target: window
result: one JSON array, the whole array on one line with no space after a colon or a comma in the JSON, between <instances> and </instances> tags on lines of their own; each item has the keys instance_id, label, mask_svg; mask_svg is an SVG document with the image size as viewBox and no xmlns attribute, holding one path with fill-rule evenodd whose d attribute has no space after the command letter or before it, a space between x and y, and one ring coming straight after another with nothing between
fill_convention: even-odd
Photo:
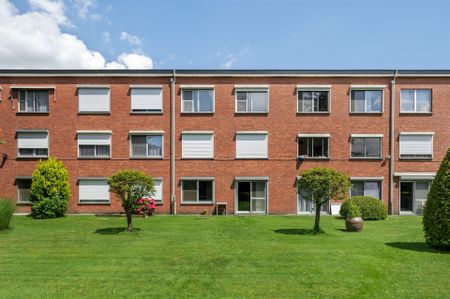
<instances>
[{"instance_id":1,"label":"window","mask_svg":"<svg viewBox=\"0 0 450 299\"><path fill-rule=\"evenodd\" d=\"M48 112L49 110L48 106L49 94L48 90L19 90L19 112Z\"/></svg>"},{"instance_id":2,"label":"window","mask_svg":"<svg viewBox=\"0 0 450 299\"><path fill-rule=\"evenodd\" d=\"M268 89L255 89L253 90L236 90L236 112L241 113L268 113Z\"/></svg>"},{"instance_id":3,"label":"window","mask_svg":"<svg viewBox=\"0 0 450 299\"><path fill-rule=\"evenodd\" d=\"M139 88L131 88L131 112L152 113L158 113L162 112L162 88Z\"/></svg>"},{"instance_id":4,"label":"window","mask_svg":"<svg viewBox=\"0 0 450 299\"><path fill-rule=\"evenodd\" d=\"M79 112L84 113L82 112L89 113L109 113L110 109L110 88L78 88L79 108Z\"/></svg>"},{"instance_id":5,"label":"window","mask_svg":"<svg viewBox=\"0 0 450 299\"><path fill-rule=\"evenodd\" d=\"M163 158L163 138L162 134L151 134L147 135L143 134L139 134L135 135L131 135L131 158Z\"/></svg>"},{"instance_id":6,"label":"window","mask_svg":"<svg viewBox=\"0 0 450 299\"><path fill-rule=\"evenodd\" d=\"M182 179L182 203L212 203L214 200L214 181L211 179Z\"/></svg>"},{"instance_id":7,"label":"window","mask_svg":"<svg viewBox=\"0 0 450 299\"><path fill-rule=\"evenodd\" d=\"M213 133L196 133L182 132L182 158L187 158L196 159L207 158L209 159L214 158L214 138Z\"/></svg>"},{"instance_id":8,"label":"window","mask_svg":"<svg viewBox=\"0 0 450 299\"><path fill-rule=\"evenodd\" d=\"M96 179L90 178L84 179L79 179L78 183L79 187L79 203L84 204L109 204L110 200L109 186L106 179L100 178Z\"/></svg>"},{"instance_id":9,"label":"window","mask_svg":"<svg viewBox=\"0 0 450 299\"><path fill-rule=\"evenodd\" d=\"M329 158L329 137L321 137L317 136L313 137L312 135L311 137L304 135L298 135L298 155L307 158Z\"/></svg>"},{"instance_id":10,"label":"window","mask_svg":"<svg viewBox=\"0 0 450 299\"><path fill-rule=\"evenodd\" d=\"M262 133L254 132L238 132L236 135L236 158L253 159L264 158L268 158L268 136L267 132L260 132Z\"/></svg>"},{"instance_id":11,"label":"window","mask_svg":"<svg viewBox=\"0 0 450 299\"><path fill-rule=\"evenodd\" d=\"M424 206L426 205L427 197L432 181L400 181L400 213L407 213L422 214Z\"/></svg>"},{"instance_id":12,"label":"window","mask_svg":"<svg viewBox=\"0 0 450 299\"><path fill-rule=\"evenodd\" d=\"M298 90L298 97L297 112L302 113L312 113L329 112L329 90Z\"/></svg>"},{"instance_id":13,"label":"window","mask_svg":"<svg viewBox=\"0 0 450 299\"><path fill-rule=\"evenodd\" d=\"M154 187L154 193L152 196L153 199L154 197L155 203L162 203L162 179L153 179Z\"/></svg>"},{"instance_id":14,"label":"window","mask_svg":"<svg viewBox=\"0 0 450 299\"><path fill-rule=\"evenodd\" d=\"M381 144L381 137L365 137L355 134L350 138L351 150L351 158L381 158L382 153Z\"/></svg>"},{"instance_id":15,"label":"window","mask_svg":"<svg viewBox=\"0 0 450 299\"><path fill-rule=\"evenodd\" d=\"M199 113L210 113L214 112L214 93L213 89L182 89L182 112Z\"/></svg>"},{"instance_id":16,"label":"window","mask_svg":"<svg viewBox=\"0 0 450 299\"><path fill-rule=\"evenodd\" d=\"M19 178L21 179L16 179L17 191L17 202L20 203L30 203L30 191L32 182L32 178Z\"/></svg>"},{"instance_id":17,"label":"window","mask_svg":"<svg viewBox=\"0 0 450 299\"><path fill-rule=\"evenodd\" d=\"M352 184L351 191L351 197L356 196L370 196L379 199L381 199L381 185L382 181L358 180L352 180L351 183Z\"/></svg>"},{"instance_id":18,"label":"window","mask_svg":"<svg viewBox=\"0 0 450 299\"><path fill-rule=\"evenodd\" d=\"M110 158L111 154L111 133L101 132L90 132L82 133L78 132L78 158Z\"/></svg>"},{"instance_id":19,"label":"window","mask_svg":"<svg viewBox=\"0 0 450 299\"><path fill-rule=\"evenodd\" d=\"M383 90L351 90L351 112L356 113L377 113L382 112L382 108Z\"/></svg>"},{"instance_id":20,"label":"window","mask_svg":"<svg viewBox=\"0 0 450 299\"><path fill-rule=\"evenodd\" d=\"M315 213L315 204L311 197L309 193L301 189L298 193L298 213L302 214L303 213ZM321 206L321 213L328 213L328 209L329 203L327 202Z\"/></svg>"},{"instance_id":21,"label":"window","mask_svg":"<svg viewBox=\"0 0 450 299\"><path fill-rule=\"evenodd\" d=\"M18 132L17 135L18 157L26 157L33 158L48 157L48 132L44 131L40 132L36 131L35 132L29 131L31 132Z\"/></svg>"},{"instance_id":22,"label":"window","mask_svg":"<svg viewBox=\"0 0 450 299\"><path fill-rule=\"evenodd\" d=\"M265 179L263 180L254 178L258 180L245 180L237 179L235 187L236 187L236 195L237 213L267 213L267 184L269 182Z\"/></svg>"},{"instance_id":23,"label":"window","mask_svg":"<svg viewBox=\"0 0 450 299\"><path fill-rule=\"evenodd\" d=\"M400 133L399 143L400 151L400 158L407 159L431 159L433 154L433 133Z\"/></svg>"},{"instance_id":24,"label":"window","mask_svg":"<svg viewBox=\"0 0 450 299\"><path fill-rule=\"evenodd\" d=\"M431 89L405 89L400 91L401 112L406 113L422 113L431 112L432 98L432 93Z\"/></svg>"}]
</instances>

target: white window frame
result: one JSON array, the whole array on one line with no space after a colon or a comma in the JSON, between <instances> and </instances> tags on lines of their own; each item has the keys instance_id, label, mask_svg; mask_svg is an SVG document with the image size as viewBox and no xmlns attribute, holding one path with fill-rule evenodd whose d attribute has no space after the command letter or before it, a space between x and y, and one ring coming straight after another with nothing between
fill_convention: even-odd
<instances>
[{"instance_id":1,"label":"white window frame","mask_svg":"<svg viewBox=\"0 0 450 299\"><path fill-rule=\"evenodd\" d=\"M156 199L153 194L152 196L155 200L155 204L160 205L163 203L163 178L161 177L155 177L154 176L153 181L161 181L161 197L160 199Z\"/></svg>"},{"instance_id":2,"label":"white window frame","mask_svg":"<svg viewBox=\"0 0 450 299\"><path fill-rule=\"evenodd\" d=\"M297 85L297 100L296 105L298 114L327 114L331 113L331 86L329 85ZM299 92L328 92L327 111L313 111L309 112L301 111L299 109Z\"/></svg>"},{"instance_id":3,"label":"white window frame","mask_svg":"<svg viewBox=\"0 0 450 299\"><path fill-rule=\"evenodd\" d=\"M164 94L163 89L161 85L131 85L129 86L130 90L130 114L163 114ZM159 111L143 111L133 110L132 99L132 90L135 89L156 89L161 90L161 110Z\"/></svg>"},{"instance_id":4,"label":"white window frame","mask_svg":"<svg viewBox=\"0 0 450 299\"><path fill-rule=\"evenodd\" d=\"M432 108L433 102L433 90L430 88L403 88L405 89L400 89L400 113L407 114L431 114L433 110ZM419 90L429 90L430 92L430 111L417 111L417 91ZM405 110L402 109L402 91L413 91L414 95L413 100L414 110L409 111Z\"/></svg>"},{"instance_id":5,"label":"white window frame","mask_svg":"<svg viewBox=\"0 0 450 299\"><path fill-rule=\"evenodd\" d=\"M18 110L16 110L20 113L40 114L47 114L49 113L50 93L50 89L44 88L40 88L30 89L25 88L21 89L17 89L18 105ZM20 97L21 93L25 93L25 106L27 106L27 96L28 92L32 92L34 93L33 104L35 105L36 98L35 96L35 92L37 91L47 91L47 110L45 111L35 111L35 107L33 107L33 111L21 110L20 109Z\"/></svg>"},{"instance_id":6,"label":"white window frame","mask_svg":"<svg viewBox=\"0 0 450 299\"><path fill-rule=\"evenodd\" d=\"M269 177L260 177L244 176L242 177L235 177L233 186L234 190L234 207L235 205L234 214L237 215L246 215L244 214L253 215L258 215L269 214ZM252 184L255 182L261 182L261 181L265 183L265 189L266 187L265 193L266 196L265 201L266 199L265 208L266 206L265 212L252 212L250 206L250 212L246 211L238 211L238 183L241 182L249 182L250 184L250 193L251 193L252 189ZM254 197L253 199L261 199L263 198ZM251 194L250 195L250 203L252 200Z\"/></svg>"},{"instance_id":7,"label":"white window frame","mask_svg":"<svg viewBox=\"0 0 450 299\"><path fill-rule=\"evenodd\" d=\"M267 85L235 85L234 87L235 103L235 113L238 114L269 114L270 100L269 86ZM249 108L249 102L247 97L246 102L246 111L238 111L238 95L237 97L238 92L266 92L267 96L267 99L266 104L267 110L265 111L250 111Z\"/></svg>"},{"instance_id":8,"label":"white window frame","mask_svg":"<svg viewBox=\"0 0 450 299\"><path fill-rule=\"evenodd\" d=\"M78 108L78 114L110 114L111 112L111 89L109 85L77 85ZM96 111L88 111L80 110L80 97L79 93L80 89L108 89L108 110Z\"/></svg>"},{"instance_id":9,"label":"white window frame","mask_svg":"<svg viewBox=\"0 0 450 299\"><path fill-rule=\"evenodd\" d=\"M416 183L419 182L427 182L428 184L428 194L430 190L433 180L427 179L400 179L399 181L398 196L398 207L399 215L421 215L423 214L418 214L413 211L409 212L410 211L401 211L401 183L413 183L412 192L413 207L414 205L414 201L416 201Z\"/></svg>"},{"instance_id":10,"label":"white window frame","mask_svg":"<svg viewBox=\"0 0 450 299\"><path fill-rule=\"evenodd\" d=\"M399 135L399 159L404 160L432 160L434 156L434 132L400 132ZM402 136L408 135L427 136L431 136L431 157L401 157L402 149L401 135Z\"/></svg>"},{"instance_id":11,"label":"white window frame","mask_svg":"<svg viewBox=\"0 0 450 299\"><path fill-rule=\"evenodd\" d=\"M162 131L130 131L129 134L129 155L130 159L163 159L164 157L164 132ZM132 145L132 136L137 136L135 135L154 136L161 136L162 142L162 152L161 156L147 156L149 155L143 156L133 156Z\"/></svg>"},{"instance_id":12,"label":"white window frame","mask_svg":"<svg viewBox=\"0 0 450 299\"><path fill-rule=\"evenodd\" d=\"M268 131L237 131L235 135L235 159L269 159L269 136ZM267 150L267 154L266 156L252 157L246 156L242 156L238 155L238 147L237 149L238 144L237 135L266 135L267 145L266 143Z\"/></svg>"},{"instance_id":13,"label":"white window frame","mask_svg":"<svg viewBox=\"0 0 450 299\"><path fill-rule=\"evenodd\" d=\"M350 151L349 155L350 159L361 160L378 160L382 159L383 155L383 134L352 134L351 133L349 142L350 148L349 146ZM363 139L372 138L378 138L380 141L380 156L378 157L352 157L352 146L351 139L353 139L354 138L365 138ZM366 147L366 146L367 145L363 146Z\"/></svg>"},{"instance_id":14,"label":"white window frame","mask_svg":"<svg viewBox=\"0 0 450 299\"><path fill-rule=\"evenodd\" d=\"M108 201L93 201L95 200L89 201L82 201L80 198L80 181L95 181L93 180L107 181L108 178L106 177L80 177L77 179L78 193L78 204L81 205L110 205L111 203L111 192L108 192L109 196Z\"/></svg>"},{"instance_id":15,"label":"white window frame","mask_svg":"<svg viewBox=\"0 0 450 299\"><path fill-rule=\"evenodd\" d=\"M33 155L20 155L18 143L19 138L17 137L16 137L17 153L17 158L24 159L33 159L46 158L50 157L50 135L48 130L17 130L16 132L16 136L20 133L46 133L48 142L47 147L47 155L36 155L35 153L37 148L33 148Z\"/></svg>"},{"instance_id":16,"label":"white window frame","mask_svg":"<svg viewBox=\"0 0 450 299\"><path fill-rule=\"evenodd\" d=\"M32 177L30 176L27 176L23 177L16 177L16 181L17 195L17 204L31 204L31 202L30 200L26 201L20 200L21 196L21 191L24 190L29 190L27 189L23 189L19 188L19 181L24 180L32 180Z\"/></svg>"},{"instance_id":17,"label":"white window frame","mask_svg":"<svg viewBox=\"0 0 450 299\"><path fill-rule=\"evenodd\" d=\"M181 135L182 157L182 159L214 159L215 153L215 139L214 132L212 131L183 131ZM212 137L212 155L210 156L198 157L194 157L186 156L186 155L184 147L184 143L183 136L185 135L211 135Z\"/></svg>"},{"instance_id":18,"label":"white window frame","mask_svg":"<svg viewBox=\"0 0 450 299\"><path fill-rule=\"evenodd\" d=\"M384 203L383 198L383 187L384 177L350 177L350 183L352 183L354 181L362 182L365 184L365 182L379 182L380 186L379 192L380 190L380 196L379 200ZM348 193L349 197L352 197L352 185L349 189ZM365 186L364 187L364 193L365 191Z\"/></svg>"},{"instance_id":19,"label":"white window frame","mask_svg":"<svg viewBox=\"0 0 450 299\"><path fill-rule=\"evenodd\" d=\"M181 103L181 113L186 114L214 114L215 112L215 86L213 85L180 85L181 93L180 99ZM186 90L194 91L205 90L211 90L212 92L212 111L186 111L185 112L183 103L184 103L183 95ZM193 99L192 101L192 109L194 109Z\"/></svg>"},{"instance_id":20,"label":"white window frame","mask_svg":"<svg viewBox=\"0 0 450 299\"><path fill-rule=\"evenodd\" d=\"M181 199L181 204L186 205L210 205L215 203L215 181L214 177L181 177L180 179ZM196 191L197 191L196 201L184 201L183 194L184 194L183 185L183 181L196 181L197 187ZM208 181L212 182L212 200L210 201L199 201L199 181Z\"/></svg>"},{"instance_id":21,"label":"white window frame","mask_svg":"<svg viewBox=\"0 0 450 299\"><path fill-rule=\"evenodd\" d=\"M299 139L302 138L308 138L306 139L315 138L325 138L327 139L328 155L327 157L314 157L302 156L303 159L314 160L318 159L319 160L329 160L330 158L330 134L298 134L297 137L297 156L298 158L301 157L301 156L299 152Z\"/></svg>"},{"instance_id":22,"label":"white window frame","mask_svg":"<svg viewBox=\"0 0 450 299\"><path fill-rule=\"evenodd\" d=\"M350 87L349 96L349 113L354 114L383 114L384 112L384 90L386 86L384 85L353 85ZM352 91L381 91L381 110L379 111L367 111L367 106L366 93L365 96L365 111L352 111Z\"/></svg>"},{"instance_id":23,"label":"white window frame","mask_svg":"<svg viewBox=\"0 0 450 299\"><path fill-rule=\"evenodd\" d=\"M77 158L80 159L84 159L88 160L93 159L93 160L97 159L102 160L107 159L111 159L112 157L112 131L77 131ZM96 156L80 156L80 150L79 135L83 135L84 134L109 134L110 136L109 152L109 156L108 157ZM99 143L98 145L94 145L96 146L100 145Z\"/></svg>"}]
</instances>

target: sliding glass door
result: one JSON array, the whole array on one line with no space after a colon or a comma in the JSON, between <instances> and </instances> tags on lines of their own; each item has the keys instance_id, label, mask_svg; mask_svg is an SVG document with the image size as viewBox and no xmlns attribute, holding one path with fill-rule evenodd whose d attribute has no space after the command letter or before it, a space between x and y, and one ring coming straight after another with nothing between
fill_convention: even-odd
<instances>
[{"instance_id":1,"label":"sliding glass door","mask_svg":"<svg viewBox=\"0 0 450 299\"><path fill-rule=\"evenodd\" d=\"M267 199L267 181L238 181L236 193L237 197L237 213L266 213Z\"/></svg>"},{"instance_id":2,"label":"sliding glass door","mask_svg":"<svg viewBox=\"0 0 450 299\"><path fill-rule=\"evenodd\" d=\"M400 213L406 213L423 214L423 208L426 202L427 196L431 183L430 181L414 181L408 182L402 181L400 184Z\"/></svg>"}]
</instances>

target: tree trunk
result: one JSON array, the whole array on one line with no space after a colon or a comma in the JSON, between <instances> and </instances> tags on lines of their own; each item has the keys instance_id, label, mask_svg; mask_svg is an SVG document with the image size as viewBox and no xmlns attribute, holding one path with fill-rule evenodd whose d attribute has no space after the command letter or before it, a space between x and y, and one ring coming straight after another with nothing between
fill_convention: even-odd
<instances>
[{"instance_id":1,"label":"tree trunk","mask_svg":"<svg viewBox=\"0 0 450 299\"><path fill-rule=\"evenodd\" d=\"M128 210L126 211L127 223L127 228L128 232L131 232L133 230L132 223L132 214L130 210Z\"/></svg>"},{"instance_id":2,"label":"tree trunk","mask_svg":"<svg viewBox=\"0 0 450 299\"><path fill-rule=\"evenodd\" d=\"M321 209L321 205L317 205L317 202L315 207L316 211L315 216L315 222L313 231L316 233L318 233L320 230L320 217Z\"/></svg>"}]
</instances>

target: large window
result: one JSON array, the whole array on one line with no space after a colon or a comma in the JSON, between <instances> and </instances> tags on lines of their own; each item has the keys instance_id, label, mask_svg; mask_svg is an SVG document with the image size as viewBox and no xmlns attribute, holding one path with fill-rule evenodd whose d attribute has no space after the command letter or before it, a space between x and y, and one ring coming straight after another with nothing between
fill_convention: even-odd
<instances>
[{"instance_id":1,"label":"large window","mask_svg":"<svg viewBox=\"0 0 450 299\"><path fill-rule=\"evenodd\" d=\"M329 136L316 136L298 135L298 153L299 157L310 158L329 158Z\"/></svg>"},{"instance_id":2,"label":"large window","mask_svg":"<svg viewBox=\"0 0 450 299\"><path fill-rule=\"evenodd\" d=\"M382 108L383 90L351 90L351 107L350 111L354 113L378 113L382 112Z\"/></svg>"},{"instance_id":3,"label":"large window","mask_svg":"<svg viewBox=\"0 0 450 299\"><path fill-rule=\"evenodd\" d=\"M214 112L214 89L182 89L182 112L187 113L210 113Z\"/></svg>"},{"instance_id":4,"label":"large window","mask_svg":"<svg viewBox=\"0 0 450 299\"><path fill-rule=\"evenodd\" d=\"M106 179L100 178L82 178L84 179L79 179L78 183L79 189L79 203L84 204L109 204L110 200L109 186Z\"/></svg>"},{"instance_id":5,"label":"large window","mask_svg":"<svg viewBox=\"0 0 450 299\"><path fill-rule=\"evenodd\" d=\"M400 153L400 158L405 159L431 159L433 155L433 133L400 133L399 141Z\"/></svg>"},{"instance_id":6,"label":"large window","mask_svg":"<svg viewBox=\"0 0 450 299\"><path fill-rule=\"evenodd\" d=\"M16 179L17 191L17 202L20 203L30 203L30 191L32 182L32 178L19 178L21 179Z\"/></svg>"},{"instance_id":7,"label":"large window","mask_svg":"<svg viewBox=\"0 0 450 299\"><path fill-rule=\"evenodd\" d=\"M90 158L92 159L97 158L110 158L111 154L111 133L96 132L84 133L78 132L78 158Z\"/></svg>"},{"instance_id":8,"label":"large window","mask_svg":"<svg viewBox=\"0 0 450 299\"><path fill-rule=\"evenodd\" d=\"M238 132L236 135L236 158L251 159L261 159L268 158L268 136L267 132Z\"/></svg>"},{"instance_id":9,"label":"large window","mask_svg":"<svg viewBox=\"0 0 450 299\"><path fill-rule=\"evenodd\" d=\"M182 189L182 203L212 203L214 200L214 181L211 179L184 179L181 181Z\"/></svg>"},{"instance_id":10,"label":"large window","mask_svg":"<svg viewBox=\"0 0 450 299\"><path fill-rule=\"evenodd\" d=\"M162 134L137 134L135 135L131 135L131 158L163 158L163 138Z\"/></svg>"},{"instance_id":11,"label":"large window","mask_svg":"<svg viewBox=\"0 0 450 299\"><path fill-rule=\"evenodd\" d=\"M297 112L302 113L320 113L329 112L329 94L330 94L329 90L312 90L298 89L298 99Z\"/></svg>"},{"instance_id":12,"label":"large window","mask_svg":"<svg viewBox=\"0 0 450 299\"><path fill-rule=\"evenodd\" d=\"M21 132L17 132L18 157L29 158L33 158L48 157L48 132L44 131L23 131Z\"/></svg>"},{"instance_id":13,"label":"large window","mask_svg":"<svg viewBox=\"0 0 450 299\"><path fill-rule=\"evenodd\" d=\"M214 137L213 133L201 132L183 132L182 137L182 158L195 159L210 159L214 158Z\"/></svg>"},{"instance_id":14,"label":"large window","mask_svg":"<svg viewBox=\"0 0 450 299\"><path fill-rule=\"evenodd\" d=\"M236 89L236 112L241 113L268 113L268 89L241 89L243 90Z\"/></svg>"},{"instance_id":15,"label":"large window","mask_svg":"<svg viewBox=\"0 0 450 299\"><path fill-rule=\"evenodd\" d=\"M79 112L82 113L110 113L110 88L99 88L89 87L87 88L78 88Z\"/></svg>"},{"instance_id":16,"label":"large window","mask_svg":"<svg viewBox=\"0 0 450 299\"><path fill-rule=\"evenodd\" d=\"M152 197L153 197L156 203L162 203L163 196L162 195L162 179L153 178L154 188L154 193Z\"/></svg>"},{"instance_id":17,"label":"large window","mask_svg":"<svg viewBox=\"0 0 450 299\"><path fill-rule=\"evenodd\" d=\"M315 203L312 199L309 193L303 190L299 190L298 193L298 213L302 214L305 213L315 213ZM326 202L328 203L322 205L321 208L321 213L327 213L329 208L329 202Z\"/></svg>"},{"instance_id":18,"label":"large window","mask_svg":"<svg viewBox=\"0 0 450 299\"><path fill-rule=\"evenodd\" d=\"M255 179L249 178L242 181L240 177L236 182L235 189L236 187L236 195L237 213L267 213L267 185L268 183L267 178L262 179L254 178Z\"/></svg>"},{"instance_id":19,"label":"large window","mask_svg":"<svg viewBox=\"0 0 450 299\"><path fill-rule=\"evenodd\" d=\"M48 90L19 90L19 112L48 112L49 110L48 106L49 94Z\"/></svg>"},{"instance_id":20,"label":"large window","mask_svg":"<svg viewBox=\"0 0 450 299\"><path fill-rule=\"evenodd\" d=\"M138 113L155 113L162 112L162 88L152 88L136 87L132 87L131 90L131 111Z\"/></svg>"},{"instance_id":21,"label":"large window","mask_svg":"<svg viewBox=\"0 0 450 299\"><path fill-rule=\"evenodd\" d=\"M370 196L379 199L381 199L381 185L382 181L378 180L352 180L351 183L352 184L351 191L351 197L356 196Z\"/></svg>"},{"instance_id":22,"label":"large window","mask_svg":"<svg viewBox=\"0 0 450 299\"><path fill-rule=\"evenodd\" d=\"M432 111L432 93L431 89L403 89L400 94L401 112L406 113L428 113Z\"/></svg>"},{"instance_id":23,"label":"large window","mask_svg":"<svg viewBox=\"0 0 450 299\"><path fill-rule=\"evenodd\" d=\"M381 143L381 137L372 137L360 136L355 134L350 138L351 150L351 158L381 158L382 154Z\"/></svg>"}]
</instances>

